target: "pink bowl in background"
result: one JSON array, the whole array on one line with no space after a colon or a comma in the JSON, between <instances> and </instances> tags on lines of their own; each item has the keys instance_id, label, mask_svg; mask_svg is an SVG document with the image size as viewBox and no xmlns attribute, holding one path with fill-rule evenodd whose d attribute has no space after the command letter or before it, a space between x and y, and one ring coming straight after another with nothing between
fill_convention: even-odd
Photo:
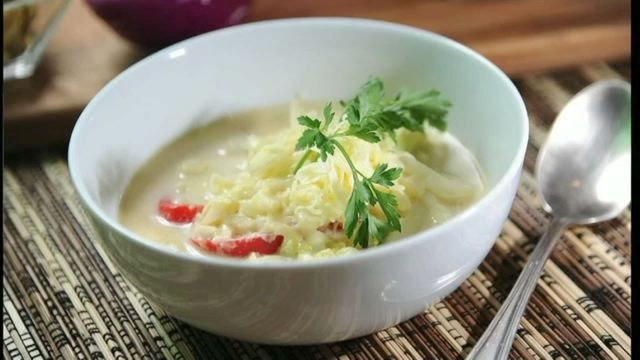
<instances>
[{"instance_id":1,"label":"pink bowl in background","mask_svg":"<svg viewBox=\"0 0 640 360\"><path fill-rule=\"evenodd\" d=\"M86 0L93 11L121 36L140 45L150 48L161 48L190 37L206 32L242 23L248 17L253 0Z\"/></svg>"}]
</instances>

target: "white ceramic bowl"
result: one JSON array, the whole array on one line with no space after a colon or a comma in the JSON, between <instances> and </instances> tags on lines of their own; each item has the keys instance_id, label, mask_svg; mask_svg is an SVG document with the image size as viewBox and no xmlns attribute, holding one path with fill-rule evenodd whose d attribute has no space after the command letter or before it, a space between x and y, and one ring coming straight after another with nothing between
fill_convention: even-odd
<instances>
[{"instance_id":1,"label":"white ceramic bowl","mask_svg":"<svg viewBox=\"0 0 640 360\"><path fill-rule=\"evenodd\" d=\"M69 166L75 187L101 238L96 240L127 279L146 296L176 318L217 334L254 342L276 344L305 344L337 341L368 334L411 318L458 287L479 265L496 240L511 207L518 183L528 136L528 120L523 101L513 84L497 67L473 51L447 38L411 27L375 21L337 18L311 18L269 21L243 25L198 36L162 50L127 69L104 88L83 111L72 134L69 150ZM405 239L350 256L308 262L256 263L217 257L206 259L175 251L137 235L117 222L118 202L133 173L160 148L196 124L207 122L224 113L289 101L295 96L323 100L350 97L370 75L382 77L391 92L401 87L440 89L454 104L449 116L449 128L477 157L486 174L491 190L473 206L441 225Z\"/></svg>"}]
</instances>

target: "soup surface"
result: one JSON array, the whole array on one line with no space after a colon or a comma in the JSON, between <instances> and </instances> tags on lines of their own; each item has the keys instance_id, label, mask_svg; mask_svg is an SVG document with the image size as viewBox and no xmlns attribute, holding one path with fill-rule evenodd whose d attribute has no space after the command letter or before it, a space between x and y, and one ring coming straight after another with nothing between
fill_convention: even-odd
<instances>
[{"instance_id":1,"label":"soup surface","mask_svg":"<svg viewBox=\"0 0 640 360\"><path fill-rule=\"evenodd\" d=\"M295 121L300 114L322 115L323 103L297 100L289 104L236 113L190 131L161 150L134 175L122 198L119 219L127 227L144 237L171 247L201 256L224 255L245 256L250 259L305 259L335 256L359 251L360 247L347 237L343 228L345 209L354 183L344 159L335 155L326 160L309 161L294 174L294 167L304 154L294 148L304 129ZM354 138L341 141L358 169L368 176L380 162L402 167L402 173L389 191L395 196L402 226L401 232L392 232L385 241L395 241L445 221L477 200L485 190L482 173L473 156L454 136L426 125L425 130L417 132L398 130L396 140L386 139L374 144ZM220 244L231 244L230 239L243 240L228 252L220 252ZM385 216L379 208L373 208L371 213Z\"/></svg>"}]
</instances>

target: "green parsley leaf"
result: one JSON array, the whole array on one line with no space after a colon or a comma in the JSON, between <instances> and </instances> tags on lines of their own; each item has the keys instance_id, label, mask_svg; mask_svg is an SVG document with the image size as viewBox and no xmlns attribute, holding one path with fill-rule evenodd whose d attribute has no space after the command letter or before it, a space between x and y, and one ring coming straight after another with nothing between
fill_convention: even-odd
<instances>
[{"instance_id":1,"label":"green parsley leaf","mask_svg":"<svg viewBox=\"0 0 640 360\"><path fill-rule=\"evenodd\" d=\"M391 230L388 224L381 220L369 213L367 221L369 236L379 241L377 242L381 244L391 231Z\"/></svg>"},{"instance_id":2,"label":"green parsley leaf","mask_svg":"<svg viewBox=\"0 0 640 360\"><path fill-rule=\"evenodd\" d=\"M323 110L323 114L325 122L323 126L323 130L326 130L334 119L335 114L333 111L331 102L330 102L325 105L325 106Z\"/></svg>"},{"instance_id":3,"label":"green parsley leaf","mask_svg":"<svg viewBox=\"0 0 640 360\"><path fill-rule=\"evenodd\" d=\"M321 123L319 120L310 118L309 116L304 115L297 117L297 120L299 124L312 129L320 129L320 125Z\"/></svg>"},{"instance_id":4,"label":"green parsley leaf","mask_svg":"<svg viewBox=\"0 0 640 360\"><path fill-rule=\"evenodd\" d=\"M375 196L376 196L390 228L397 231L401 231L400 215L397 208L398 205L396 197L394 194L385 192L375 189L374 190Z\"/></svg>"},{"instance_id":5,"label":"green parsley leaf","mask_svg":"<svg viewBox=\"0 0 640 360\"><path fill-rule=\"evenodd\" d=\"M348 135L357 137L365 141L372 143L376 143L381 141L381 137L377 134L378 126L374 123L367 123L360 125L352 126L347 130L345 134Z\"/></svg>"},{"instance_id":6,"label":"green parsley leaf","mask_svg":"<svg viewBox=\"0 0 640 360\"><path fill-rule=\"evenodd\" d=\"M399 178L402 172L402 168L388 168L388 165L385 163L378 165L369 179L371 182L379 184L388 187L393 185L393 182Z\"/></svg>"},{"instance_id":7,"label":"green parsley leaf","mask_svg":"<svg viewBox=\"0 0 640 360\"><path fill-rule=\"evenodd\" d=\"M303 132L302 136L298 139L295 149L298 150L302 150L310 148L314 146L316 142L316 137L319 132L318 130L314 129L308 129Z\"/></svg>"}]
</instances>

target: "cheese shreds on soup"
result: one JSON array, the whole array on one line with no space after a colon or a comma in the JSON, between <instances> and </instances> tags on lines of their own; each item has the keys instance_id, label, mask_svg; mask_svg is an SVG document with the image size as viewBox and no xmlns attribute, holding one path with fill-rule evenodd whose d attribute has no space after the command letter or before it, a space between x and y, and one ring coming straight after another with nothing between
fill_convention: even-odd
<instances>
[{"instance_id":1,"label":"cheese shreds on soup","mask_svg":"<svg viewBox=\"0 0 640 360\"><path fill-rule=\"evenodd\" d=\"M253 259L312 259L353 253L361 250L344 232L345 210L354 185L352 170L343 156L332 156L324 160L308 161L295 173L295 168L302 156L302 151L295 151L296 143L305 129L296 122L300 114L321 118L323 109L322 103L296 100L289 104L257 109L237 113L192 130L161 150L134 175L122 198L119 217L123 224L145 238L200 256L211 256L210 252ZM474 203L485 191L482 173L473 155L450 133L436 129L425 123L423 131L396 130L396 139L384 138L375 144L355 137L341 137L340 142L359 171L369 176L379 164L402 168L402 173L388 191L396 197L402 232L392 232L385 242L399 241L403 238L442 223ZM371 207L373 216L385 216L379 207Z\"/></svg>"}]
</instances>

